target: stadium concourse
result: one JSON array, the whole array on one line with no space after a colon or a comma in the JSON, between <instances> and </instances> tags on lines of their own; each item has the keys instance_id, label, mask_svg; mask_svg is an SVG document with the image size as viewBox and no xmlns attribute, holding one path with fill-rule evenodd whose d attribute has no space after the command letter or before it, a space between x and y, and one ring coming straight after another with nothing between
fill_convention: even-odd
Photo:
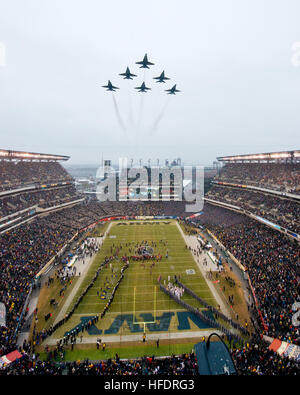
<instances>
[{"instance_id":1,"label":"stadium concourse","mask_svg":"<svg viewBox=\"0 0 300 395\"><path fill-rule=\"evenodd\" d=\"M88 227L105 218L123 216L174 216L190 226L200 226L207 238L218 242L237 264L244 269L248 284L248 292L252 294L254 302L248 306L255 331L247 343L243 344L230 343L230 351L238 373L244 375L280 375L299 374L299 326L294 318L299 304L299 283L300 263L299 240L300 168L299 157L294 153L282 160L282 156L241 157L217 158L225 164L213 182L213 186L206 196L203 213L185 213L185 202L157 201L99 202L95 200L87 200L74 188L74 181L59 162L69 159L64 156L1 150L0 156L0 303L5 304L5 324L0 327L0 375L59 375L65 373L70 375L91 374L198 374L197 359L193 353L162 358L146 357L134 360L122 360L118 357L104 361L64 362L57 365L51 352L47 361L41 361L38 355L32 352L32 344L26 342L19 346L18 336L26 320L29 297L36 287L35 277L50 262L60 262L60 252L84 235ZM283 351L273 346L275 340L281 344L289 344Z\"/></svg>"}]
</instances>

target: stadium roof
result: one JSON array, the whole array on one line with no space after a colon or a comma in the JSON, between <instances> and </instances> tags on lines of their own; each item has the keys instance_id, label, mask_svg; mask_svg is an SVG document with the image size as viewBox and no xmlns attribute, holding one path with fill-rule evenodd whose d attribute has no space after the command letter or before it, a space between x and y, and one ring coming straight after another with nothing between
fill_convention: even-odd
<instances>
[{"instance_id":1,"label":"stadium roof","mask_svg":"<svg viewBox=\"0 0 300 395\"><path fill-rule=\"evenodd\" d=\"M300 150L296 150L292 151L284 151L267 153L251 154L239 155L220 157L217 158L218 161L227 162L241 162L245 161L249 162L270 161L281 162L279 161L290 162L300 162Z\"/></svg>"},{"instance_id":2,"label":"stadium roof","mask_svg":"<svg viewBox=\"0 0 300 395\"><path fill-rule=\"evenodd\" d=\"M40 153L36 153L21 151L8 150L0 149L0 159L23 159L32 160L61 161L65 161L69 159L70 158L69 156L59 155L48 154Z\"/></svg>"}]
</instances>

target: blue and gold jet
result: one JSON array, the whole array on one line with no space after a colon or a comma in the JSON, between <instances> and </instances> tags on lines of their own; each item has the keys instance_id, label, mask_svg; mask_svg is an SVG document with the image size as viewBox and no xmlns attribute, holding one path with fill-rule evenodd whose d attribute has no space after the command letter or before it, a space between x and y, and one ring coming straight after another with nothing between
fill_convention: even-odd
<instances>
[{"instance_id":1,"label":"blue and gold jet","mask_svg":"<svg viewBox=\"0 0 300 395\"><path fill-rule=\"evenodd\" d=\"M136 87L134 88L139 90L139 92L143 92L145 93L149 90L151 90L151 88L146 87L145 83L144 81L140 87Z\"/></svg>"},{"instance_id":2,"label":"blue and gold jet","mask_svg":"<svg viewBox=\"0 0 300 395\"><path fill-rule=\"evenodd\" d=\"M121 73L118 75L123 76L124 76L124 79L132 79L130 80L134 79L131 77L136 77L137 75L131 73L129 68L128 66L125 72L126 73Z\"/></svg>"},{"instance_id":3,"label":"blue and gold jet","mask_svg":"<svg viewBox=\"0 0 300 395\"><path fill-rule=\"evenodd\" d=\"M181 92L181 91L176 89L176 84L170 89L169 89L165 91L169 93L166 94L174 94L174 96L177 92Z\"/></svg>"},{"instance_id":4,"label":"blue and gold jet","mask_svg":"<svg viewBox=\"0 0 300 395\"><path fill-rule=\"evenodd\" d=\"M150 62L149 63L148 58L146 53L142 61L140 61L135 63L141 65L140 68L146 68L150 69L149 68L148 66L151 66L155 64Z\"/></svg>"},{"instance_id":5,"label":"blue and gold jet","mask_svg":"<svg viewBox=\"0 0 300 395\"><path fill-rule=\"evenodd\" d=\"M152 78L158 81L155 82L164 83L165 83L165 80L169 80L171 79L165 76L165 72L164 71L160 74L160 76Z\"/></svg>"},{"instance_id":6,"label":"blue and gold jet","mask_svg":"<svg viewBox=\"0 0 300 395\"><path fill-rule=\"evenodd\" d=\"M115 89L120 89L117 87L112 85L111 81L109 80L108 79L108 84L104 86L101 87L106 88L108 88L105 90L110 91L114 91L115 93Z\"/></svg>"}]
</instances>

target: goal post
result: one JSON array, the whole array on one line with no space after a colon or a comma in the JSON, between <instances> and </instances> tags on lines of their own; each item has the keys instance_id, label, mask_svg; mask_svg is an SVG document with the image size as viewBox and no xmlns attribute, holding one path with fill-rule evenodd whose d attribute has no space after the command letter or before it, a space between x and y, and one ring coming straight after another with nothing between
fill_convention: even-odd
<instances>
[{"instance_id":1,"label":"goal post","mask_svg":"<svg viewBox=\"0 0 300 395\"><path fill-rule=\"evenodd\" d=\"M156 317L157 311L156 307L157 301L157 288L158 287L154 286L153 293L154 300L153 309L153 317L154 317L152 321L137 321L136 318L136 287L134 287L133 304L133 324L142 325L144 325L144 331L145 333L146 325L147 324L151 324L156 323Z\"/></svg>"}]
</instances>

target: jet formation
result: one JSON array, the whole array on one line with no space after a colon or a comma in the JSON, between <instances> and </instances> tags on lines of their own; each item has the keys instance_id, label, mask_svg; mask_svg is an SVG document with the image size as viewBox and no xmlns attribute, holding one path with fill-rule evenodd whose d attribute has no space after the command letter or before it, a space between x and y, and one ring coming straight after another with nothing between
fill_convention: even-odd
<instances>
[{"instance_id":1,"label":"jet formation","mask_svg":"<svg viewBox=\"0 0 300 395\"><path fill-rule=\"evenodd\" d=\"M161 83L165 83L165 80L170 80L170 78L166 77L164 71L160 74L160 76L152 78L158 81L155 82Z\"/></svg>"},{"instance_id":2,"label":"jet formation","mask_svg":"<svg viewBox=\"0 0 300 395\"><path fill-rule=\"evenodd\" d=\"M136 89L140 92L148 92L146 91L151 90L151 88L147 87L146 86L144 81L140 87L135 87L135 89Z\"/></svg>"},{"instance_id":3,"label":"jet formation","mask_svg":"<svg viewBox=\"0 0 300 395\"><path fill-rule=\"evenodd\" d=\"M141 65L140 68L145 68L149 69L149 66L151 66L155 64L150 62L149 63L148 58L146 53L142 61L141 61L135 63Z\"/></svg>"},{"instance_id":4,"label":"jet formation","mask_svg":"<svg viewBox=\"0 0 300 395\"><path fill-rule=\"evenodd\" d=\"M135 63L141 66L139 67L142 68L147 69L151 68L148 66L154 66L155 64L149 61L146 53L142 61L139 61ZM133 80L133 77L137 77L137 75L130 72L130 71L129 67L127 67L125 72L118 75L122 76L124 80L125 79L129 80ZM155 79L157 83L166 83L167 80L171 79L165 76L165 71L161 71L163 72L157 77L153 77L154 81ZM144 81L139 87L135 87L134 89L138 90L138 92L146 93L149 90L151 90L151 88L147 87ZM109 91L115 92L117 90L115 89L120 89L119 87L113 86L110 80L108 80L108 84L103 86L102 87ZM175 84L172 88L165 90L168 93L166 94L170 94L174 95L178 92L182 92L180 90L176 89L176 85Z\"/></svg>"},{"instance_id":5,"label":"jet formation","mask_svg":"<svg viewBox=\"0 0 300 395\"><path fill-rule=\"evenodd\" d=\"M130 80L134 79L131 77L136 77L137 75L131 73L129 68L128 66L125 72L126 73L122 73L118 75L124 76L124 79L132 79Z\"/></svg>"},{"instance_id":6,"label":"jet formation","mask_svg":"<svg viewBox=\"0 0 300 395\"><path fill-rule=\"evenodd\" d=\"M176 84L170 89L169 89L165 91L169 93L166 94L174 94L175 96L176 92L180 92L181 91L176 89Z\"/></svg>"},{"instance_id":7,"label":"jet formation","mask_svg":"<svg viewBox=\"0 0 300 395\"><path fill-rule=\"evenodd\" d=\"M101 87L106 88L108 88L105 90L110 91L114 91L115 93L115 89L120 89L117 87L113 86L110 80L108 80L108 84Z\"/></svg>"}]
</instances>

